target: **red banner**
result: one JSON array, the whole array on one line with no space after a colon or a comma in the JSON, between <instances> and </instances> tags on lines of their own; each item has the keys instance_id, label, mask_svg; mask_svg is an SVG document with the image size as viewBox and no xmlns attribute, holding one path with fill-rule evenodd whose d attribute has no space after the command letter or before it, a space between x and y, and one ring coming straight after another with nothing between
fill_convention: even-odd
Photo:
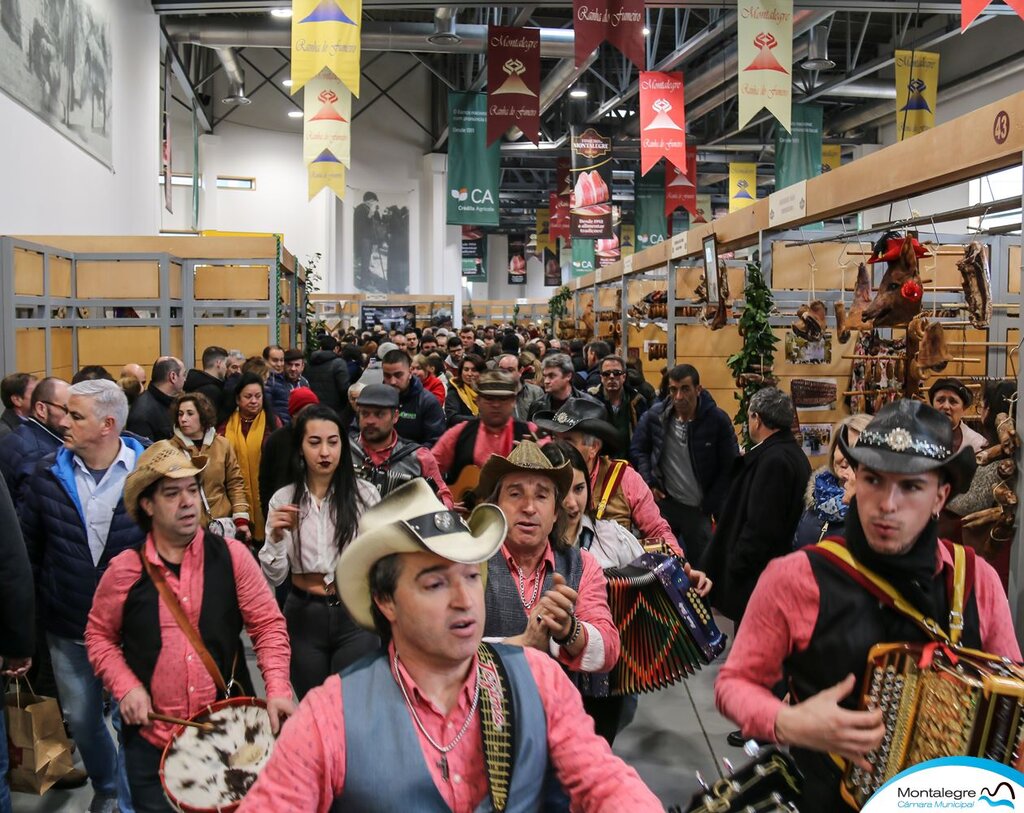
<instances>
[{"instance_id":1,"label":"red banner","mask_svg":"<svg viewBox=\"0 0 1024 813\"><path fill-rule=\"evenodd\" d=\"M967 29L972 22L990 5L991 0L961 0L961 23L962 31ZM1015 10L1020 17L1024 18L1024 0L1005 0L1006 4ZM577 49L577 61L579 61L578 51Z\"/></svg>"},{"instance_id":2,"label":"red banner","mask_svg":"<svg viewBox=\"0 0 1024 813\"><path fill-rule=\"evenodd\" d=\"M666 163L665 180L665 214L668 216L679 207L683 207L694 216L696 212L696 201L697 189L696 146L685 148L686 162L686 170L681 169L670 163Z\"/></svg>"},{"instance_id":3,"label":"red banner","mask_svg":"<svg viewBox=\"0 0 1024 813\"><path fill-rule=\"evenodd\" d=\"M559 158L557 162L556 177L556 191L549 196L550 214L550 222L549 233L552 239L559 239L568 240L570 235L570 195L572 191L571 172L571 163L569 158Z\"/></svg>"},{"instance_id":4,"label":"red banner","mask_svg":"<svg viewBox=\"0 0 1024 813\"><path fill-rule=\"evenodd\" d=\"M673 165L684 165L686 161L686 134L683 73L641 72L639 81L641 156L641 174L645 175L663 156Z\"/></svg>"},{"instance_id":5,"label":"red banner","mask_svg":"<svg viewBox=\"0 0 1024 813\"><path fill-rule=\"evenodd\" d=\"M646 69L645 39L643 35L645 0L573 0L575 43L575 61L577 66L583 63L594 49L606 40L618 49L641 70Z\"/></svg>"},{"instance_id":6,"label":"red banner","mask_svg":"<svg viewBox=\"0 0 1024 813\"><path fill-rule=\"evenodd\" d=\"M539 140L540 40L540 29L490 26L488 30L488 90L487 145L489 146L511 127L516 126L536 145Z\"/></svg>"}]
</instances>

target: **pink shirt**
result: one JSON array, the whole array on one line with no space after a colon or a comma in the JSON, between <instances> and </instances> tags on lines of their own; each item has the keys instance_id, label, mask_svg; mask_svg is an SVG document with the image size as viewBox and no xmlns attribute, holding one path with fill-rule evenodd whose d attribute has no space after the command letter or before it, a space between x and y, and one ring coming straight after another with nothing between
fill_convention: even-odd
<instances>
[{"instance_id":1,"label":"pink shirt","mask_svg":"<svg viewBox=\"0 0 1024 813\"><path fill-rule=\"evenodd\" d=\"M604 813L662 813L663 807L631 767L613 755L605 740L595 735L592 720L584 713L580 695L556 663L542 653L525 648L526 661L537 685L546 720L549 758L575 809ZM306 695L295 714L286 722L268 764L239 807L240 813L277 813L282 810L327 812L345 787L346 750L343 702L339 676L335 675ZM438 753L416 727L421 750L438 791L454 813L472 813L489 790L483 753L480 714L476 713L463 739L448 753L449 781L441 776ZM400 671L419 719L435 741L449 743L465 720L471 705L475 670L475 659L456 703L448 715L426 698L401 666ZM386 740L380 744L382 755L387 753Z\"/></svg>"},{"instance_id":2,"label":"pink shirt","mask_svg":"<svg viewBox=\"0 0 1024 813\"><path fill-rule=\"evenodd\" d=\"M783 703L770 690L783 676L782 663L790 654L807 650L817 619L820 595L807 552L797 552L771 561L758 581L728 657L715 683L716 706L725 716L739 724L745 737L775 741L775 720ZM977 556L974 593L979 615L982 647L985 651L1019 661L1021 655L1014 631L1008 603L999 578L992 566ZM951 557L945 546L939 544L939 559L943 565L951 564Z\"/></svg>"},{"instance_id":3,"label":"pink shirt","mask_svg":"<svg viewBox=\"0 0 1024 813\"><path fill-rule=\"evenodd\" d=\"M255 559L243 543L226 539L235 577L238 604L245 627L252 639L259 667L266 685L268 698L292 698L289 674L290 648L284 619ZM120 646L124 605L129 592L142 576L142 564L135 550L123 552L113 559L98 585L88 620L85 636L88 657L97 675L118 702L130 691L142 684L128 666ZM154 711L187 720L217 699L217 688L202 662L162 600L158 607L161 647L149 688ZM198 626L202 606L205 545L200 531L185 550L179 578L160 559L150 534L143 547L148 560L160 569L193 625ZM169 740L176 725L160 722L142 728L141 733L151 744L162 748Z\"/></svg>"},{"instance_id":4,"label":"pink shirt","mask_svg":"<svg viewBox=\"0 0 1024 813\"><path fill-rule=\"evenodd\" d=\"M608 604L607 582L602 569L595 558L587 551L580 551L583 565L575 611L577 617L583 624L586 644L577 656L572 657L555 642L551 642L551 653L570 670L586 672L609 672L617 661L621 650L621 641ZM548 543L542 566L538 568L524 580L523 593L528 597L532 596L538 579L543 580L546 570L554 571L555 561L552 549ZM501 549L514 582L518 587L518 573L512 555L504 544ZM538 598L542 593L542 586L538 591Z\"/></svg>"},{"instance_id":5,"label":"pink shirt","mask_svg":"<svg viewBox=\"0 0 1024 813\"><path fill-rule=\"evenodd\" d=\"M480 423L474 448L473 464L482 467L493 453L506 458L511 453L514 443L513 421L509 420L503 430L496 434ZM447 475L454 464L455 448L462 431L466 428L467 422L463 422L448 429L431 449L442 475ZM531 421L528 425L530 431L536 434L539 429Z\"/></svg>"},{"instance_id":6,"label":"pink shirt","mask_svg":"<svg viewBox=\"0 0 1024 813\"><path fill-rule=\"evenodd\" d=\"M433 482L438 497L449 510L454 506L454 501L451 493L441 474L435 457L431 449L420 447L415 453L420 464L423 477ZM361 444L366 455L375 466L380 466L388 460L399 438L398 433L393 431L392 440L386 448L379 450L375 450Z\"/></svg>"},{"instance_id":7,"label":"pink shirt","mask_svg":"<svg viewBox=\"0 0 1024 813\"><path fill-rule=\"evenodd\" d=\"M633 466L628 465L623 473L618 486L630 508L632 523L640 532L640 539L663 538L676 555L685 558L684 554L669 524L661 514L649 487L640 474ZM599 493L602 483L597 482L598 466L591 473L591 490L595 506L601 497Z\"/></svg>"}]
</instances>

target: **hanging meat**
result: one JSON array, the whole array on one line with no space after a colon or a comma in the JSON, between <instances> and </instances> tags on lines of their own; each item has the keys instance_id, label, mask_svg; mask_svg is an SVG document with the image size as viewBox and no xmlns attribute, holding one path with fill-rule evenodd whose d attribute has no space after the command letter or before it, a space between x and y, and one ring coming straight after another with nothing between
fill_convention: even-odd
<instances>
[{"instance_id":1,"label":"hanging meat","mask_svg":"<svg viewBox=\"0 0 1024 813\"><path fill-rule=\"evenodd\" d=\"M857 279L855 285L852 305L846 320L847 327L851 329L862 330L870 329L871 325L863 320L863 311L871 304L871 293L872 283L871 274L866 264L862 262L858 267Z\"/></svg>"},{"instance_id":2,"label":"hanging meat","mask_svg":"<svg viewBox=\"0 0 1024 813\"><path fill-rule=\"evenodd\" d=\"M837 329L837 337L840 344L844 344L850 340L851 330L847 322L845 306L842 302L834 302L834 311Z\"/></svg>"},{"instance_id":3,"label":"hanging meat","mask_svg":"<svg viewBox=\"0 0 1024 813\"><path fill-rule=\"evenodd\" d=\"M971 241L964 251L964 258L958 261L957 265L962 277L962 284L967 306L969 320L974 328L986 328L991 320L992 309L990 275L985 246L976 241Z\"/></svg>"},{"instance_id":4,"label":"hanging meat","mask_svg":"<svg viewBox=\"0 0 1024 813\"><path fill-rule=\"evenodd\" d=\"M908 354L912 342L917 348L917 354L914 360L921 371L931 370L939 372L943 371L949 363L950 357L944 335L943 325L920 314L910 321L907 334L908 344Z\"/></svg>"},{"instance_id":5,"label":"hanging meat","mask_svg":"<svg viewBox=\"0 0 1024 813\"><path fill-rule=\"evenodd\" d=\"M797 317L792 325L792 329L795 335L808 341L815 342L821 340L826 326L827 312L825 304L820 300L816 300L808 304L802 305L797 309Z\"/></svg>"},{"instance_id":6,"label":"hanging meat","mask_svg":"<svg viewBox=\"0 0 1024 813\"><path fill-rule=\"evenodd\" d=\"M887 232L875 245L869 263L886 261L888 265L877 292L870 305L863 311L863 320L871 322L874 327L904 326L921 311L923 290L919 270L918 258L928 255L926 249L912 236L904 237L895 232Z\"/></svg>"}]
</instances>

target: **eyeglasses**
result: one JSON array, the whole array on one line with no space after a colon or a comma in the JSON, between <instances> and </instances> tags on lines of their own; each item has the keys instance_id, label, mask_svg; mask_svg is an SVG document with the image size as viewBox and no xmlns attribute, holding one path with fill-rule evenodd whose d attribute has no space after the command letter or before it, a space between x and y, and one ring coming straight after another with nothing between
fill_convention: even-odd
<instances>
[{"instance_id":1,"label":"eyeglasses","mask_svg":"<svg viewBox=\"0 0 1024 813\"><path fill-rule=\"evenodd\" d=\"M40 401L43 403L61 412L65 415L69 415L69 411L68 406L48 401Z\"/></svg>"},{"instance_id":2,"label":"eyeglasses","mask_svg":"<svg viewBox=\"0 0 1024 813\"><path fill-rule=\"evenodd\" d=\"M617 378L622 377L625 373L621 370L608 370L600 372L600 376L604 378L613 377Z\"/></svg>"}]
</instances>

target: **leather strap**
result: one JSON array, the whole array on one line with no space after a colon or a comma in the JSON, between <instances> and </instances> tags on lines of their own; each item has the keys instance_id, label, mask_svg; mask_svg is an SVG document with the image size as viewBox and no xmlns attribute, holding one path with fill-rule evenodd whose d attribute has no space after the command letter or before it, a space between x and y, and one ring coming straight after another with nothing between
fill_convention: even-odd
<instances>
[{"instance_id":1,"label":"leather strap","mask_svg":"<svg viewBox=\"0 0 1024 813\"><path fill-rule=\"evenodd\" d=\"M499 656L489 644L482 642L478 649L479 677L481 684L480 706L485 767L488 775L491 802L496 813L503 813L507 806L513 768L513 757L515 746L515 711L507 673Z\"/></svg>"},{"instance_id":2,"label":"leather strap","mask_svg":"<svg viewBox=\"0 0 1024 813\"><path fill-rule=\"evenodd\" d=\"M616 459L613 463L606 476L603 484L601 497L595 511L595 518L599 520L602 519L608 503L618 487L629 461Z\"/></svg>"},{"instance_id":3,"label":"leather strap","mask_svg":"<svg viewBox=\"0 0 1024 813\"><path fill-rule=\"evenodd\" d=\"M178 599L167 583L163 573L149 561L145 554L145 545L138 552L145 570L174 619L203 663L218 689L225 698L230 696L228 688L220 671L202 640L198 631L188 618Z\"/></svg>"}]
</instances>

